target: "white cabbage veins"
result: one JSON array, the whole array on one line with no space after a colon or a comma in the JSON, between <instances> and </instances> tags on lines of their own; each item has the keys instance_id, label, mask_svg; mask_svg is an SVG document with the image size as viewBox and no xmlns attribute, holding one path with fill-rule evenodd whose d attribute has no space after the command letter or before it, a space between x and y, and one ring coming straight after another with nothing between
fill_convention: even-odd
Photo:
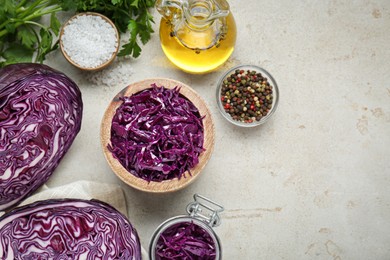
<instances>
[{"instance_id":1,"label":"white cabbage veins","mask_svg":"<svg viewBox=\"0 0 390 260\"><path fill-rule=\"evenodd\" d=\"M19 208L0 218L0 259L117 259L136 260L141 259L140 242L136 231L123 215L107 204L94 200L90 201L70 199L52 200L42 201Z\"/></svg>"},{"instance_id":2,"label":"white cabbage veins","mask_svg":"<svg viewBox=\"0 0 390 260\"><path fill-rule=\"evenodd\" d=\"M46 66L37 64L18 64L6 67L0 70L0 211L11 207L33 192L49 178L69 148L80 129L82 113L82 105L81 94L76 84L65 75Z\"/></svg>"}]
</instances>

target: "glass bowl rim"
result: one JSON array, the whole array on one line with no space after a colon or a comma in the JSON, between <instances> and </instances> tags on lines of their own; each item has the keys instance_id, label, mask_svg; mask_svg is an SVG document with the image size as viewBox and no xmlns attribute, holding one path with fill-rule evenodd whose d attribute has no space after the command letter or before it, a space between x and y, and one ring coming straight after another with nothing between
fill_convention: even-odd
<instances>
[{"instance_id":1,"label":"glass bowl rim","mask_svg":"<svg viewBox=\"0 0 390 260\"><path fill-rule=\"evenodd\" d=\"M261 125L265 123L275 112L278 106L280 94L279 93L279 89L275 79L273 77L268 71L256 65L248 64L243 64L232 67L228 70L222 75L218 81L216 95L218 107L220 112L225 119L231 123L237 126L244 127L253 127ZM266 77L270 82L273 88L273 98L272 107L266 116L262 117L260 121L256 121L252 123L247 123L235 120L224 110L220 96L223 81L231 74L238 69L252 69Z\"/></svg>"}]
</instances>

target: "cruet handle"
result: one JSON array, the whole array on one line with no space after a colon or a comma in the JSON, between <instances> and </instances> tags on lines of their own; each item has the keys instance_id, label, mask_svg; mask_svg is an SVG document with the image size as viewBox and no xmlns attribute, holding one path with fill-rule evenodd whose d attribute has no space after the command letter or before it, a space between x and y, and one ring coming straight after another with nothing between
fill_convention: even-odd
<instances>
[{"instance_id":1,"label":"cruet handle","mask_svg":"<svg viewBox=\"0 0 390 260\"><path fill-rule=\"evenodd\" d=\"M215 8L215 9L213 13L209 18L208 20L214 20L222 17L226 17L229 13L230 11L230 7L227 1L225 0L211 0L211 3L212 1Z\"/></svg>"}]
</instances>

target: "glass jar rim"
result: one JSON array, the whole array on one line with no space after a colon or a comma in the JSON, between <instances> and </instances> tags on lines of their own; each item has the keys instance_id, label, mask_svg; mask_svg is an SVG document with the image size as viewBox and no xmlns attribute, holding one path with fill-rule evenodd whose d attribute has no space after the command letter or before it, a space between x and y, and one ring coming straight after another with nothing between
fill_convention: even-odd
<instances>
[{"instance_id":1,"label":"glass jar rim","mask_svg":"<svg viewBox=\"0 0 390 260\"><path fill-rule=\"evenodd\" d=\"M157 243L162 233L170 227L176 224L181 223L191 222L196 225L204 229L210 236L212 238L215 245L216 255L216 260L222 259L221 255L221 244L219 239L212 227L205 222L195 217L190 216L186 215L183 215L170 218L165 221L157 227L152 236L151 241L149 245L149 257L151 260L155 260L155 252Z\"/></svg>"}]
</instances>

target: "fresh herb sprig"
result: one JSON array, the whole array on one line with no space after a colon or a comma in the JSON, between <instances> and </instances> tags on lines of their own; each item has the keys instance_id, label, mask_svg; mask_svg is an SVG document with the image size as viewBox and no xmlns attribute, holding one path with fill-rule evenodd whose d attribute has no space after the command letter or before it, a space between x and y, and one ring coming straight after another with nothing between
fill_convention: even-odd
<instances>
[{"instance_id":1,"label":"fresh herb sprig","mask_svg":"<svg viewBox=\"0 0 390 260\"><path fill-rule=\"evenodd\" d=\"M42 62L46 54L54 50L58 47L58 42L53 39L58 35L61 25L56 16L57 12L63 10L58 1L52 0L34 0L36 1L22 0L18 1L14 0L4 0L0 7L0 56L4 59L0 63L0 67L8 64L22 62L32 62L35 56L34 62ZM50 25L45 25L39 22L40 18L45 15L50 15Z\"/></svg>"},{"instance_id":2,"label":"fresh herb sprig","mask_svg":"<svg viewBox=\"0 0 390 260\"><path fill-rule=\"evenodd\" d=\"M56 12L70 10L98 12L110 18L115 24L120 32L124 33L129 30L130 36L129 41L122 46L118 56L125 56L130 55L136 59L141 53L141 48L138 42L145 44L149 41L152 33L154 32L152 28L153 17L148 10L155 5L155 0L2 0L0 7L0 57L2 58L0 62L0 67L13 63L26 62L38 62L42 63L48 53L58 48L58 41L55 36L58 36L61 25L56 16ZM50 15L50 25L43 24L40 19L45 15Z\"/></svg>"},{"instance_id":3,"label":"fresh herb sprig","mask_svg":"<svg viewBox=\"0 0 390 260\"><path fill-rule=\"evenodd\" d=\"M145 45L150 39L152 33L154 32L152 28L153 17L149 11L150 8L154 6L156 0L85 0L87 1L78 0L75 8L79 11L91 11L100 13L111 19L115 24L119 31L123 33L129 30L130 38L128 42L122 46L122 48L118 54L118 56L124 56L131 55L136 59L141 53L141 48L138 42L138 38Z\"/></svg>"}]
</instances>

